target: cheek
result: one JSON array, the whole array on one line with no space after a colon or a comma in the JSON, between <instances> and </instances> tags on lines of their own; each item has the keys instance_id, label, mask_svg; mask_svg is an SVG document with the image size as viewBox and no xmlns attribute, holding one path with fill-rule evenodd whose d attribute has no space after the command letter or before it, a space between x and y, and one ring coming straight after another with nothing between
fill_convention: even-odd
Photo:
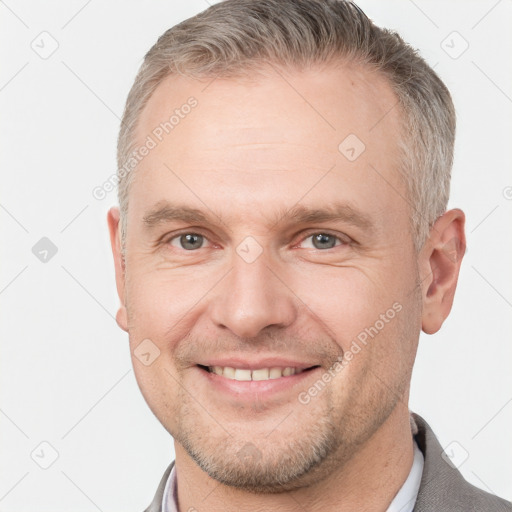
<instances>
[{"instance_id":1,"label":"cheek","mask_svg":"<svg viewBox=\"0 0 512 512\"><path fill-rule=\"evenodd\" d=\"M147 367L141 364L138 360L134 359L133 364L136 380L140 391L153 414L157 417L165 428L173 435L169 429L173 429L177 417L179 417L179 407L180 403L179 394L180 387L176 380L176 372L164 359L162 354L151 366Z\"/></svg>"},{"instance_id":2,"label":"cheek","mask_svg":"<svg viewBox=\"0 0 512 512\"><path fill-rule=\"evenodd\" d=\"M215 281L214 276L205 279L191 273L176 269L168 270L163 269L146 271L140 270L134 271L127 281L127 307L130 326L132 330L148 337L155 336L160 339L164 333L172 338L178 337L189 316L193 316L206 292L212 287Z\"/></svg>"},{"instance_id":3,"label":"cheek","mask_svg":"<svg viewBox=\"0 0 512 512\"><path fill-rule=\"evenodd\" d=\"M324 330L344 352L344 362L342 370L338 365L334 373L339 374L338 398L344 401L356 389L369 389L370 395L371 381L378 389L382 381L390 382L392 387L400 387L413 362L419 331L417 299L411 293L411 284L394 271L380 267L362 269L353 267L335 268L318 267L318 275L310 272L308 278L296 279L294 290L311 312L309 321L316 324L316 328Z\"/></svg>"},{"instance_id":4,"label":"cheek","mask_svg":"<svg viewBox=\"0 0 512 512\"><path fill-rule=\"evenodd\" d=\"M129 328L129 334L132 362L140 389L151 409L159 417L169 414L178 402L179 385L176 383L184 377L180 373L182 369L175 359L178 346L195 328L208 303L205 294L213 288L218 279L217 274L200 276L192 275L192 270L181 270L141 271L133 272L127 283L127 309ZM149 351L158 354L154 361L146 367L137 357L146 342Z\"/></svg>"},{"instance_id":5,"label":"cheek","mask_svg":"<svg viewBox=\"0 0 512 512\"><path fill-rule=\"evenodd\" d=\"M320 266L314 271L309 271L307 277L298 275L295 280L294 291L311 313L311 321L319 323L319 328L326 330L328 335L335 339L343 350L347 350L354 339L367 328L373 325L379 319L379 315L386 312L396 300L396 295L391 288L381 282L379 274L372 275L355 267L330 267Z\"/></svg>"}]
</instances>

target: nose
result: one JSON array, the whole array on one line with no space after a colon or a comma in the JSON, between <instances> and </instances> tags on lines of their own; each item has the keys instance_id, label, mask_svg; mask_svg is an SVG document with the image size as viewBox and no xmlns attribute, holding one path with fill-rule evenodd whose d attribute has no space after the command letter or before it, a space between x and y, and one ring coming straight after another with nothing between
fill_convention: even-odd
<instances>
[{"instance_id":1,"label":"nose","mask_svg":"<svg viewBox=\"0 0 512 512\"><path fill-rule=\"evenodd\" d=\"M292 324L297 317L296 300L293 293L278 275L275 270L271 270L266 259L262 256L252 263L248 263L235 254L232 269L216 288L216 292L211 298L210 308L211 318L216 327L230 330L233 334L245 338L253 338L259 335L262 330L270 326L283 328Z\"/></svg>"}]
</instances>

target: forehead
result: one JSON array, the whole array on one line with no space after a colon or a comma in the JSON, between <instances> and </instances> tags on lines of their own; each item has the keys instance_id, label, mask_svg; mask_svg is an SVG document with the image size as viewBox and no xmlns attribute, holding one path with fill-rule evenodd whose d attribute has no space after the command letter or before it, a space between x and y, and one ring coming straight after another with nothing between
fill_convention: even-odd
<instances>
[{"instance_id":1,"label":"forehead","mask_svg":"<svg viewBox=\"0 0 512 512\"><path fill-rule=\"evenodd\" d=\"M138 164L130 193L130 203L134 203L140 217L143 208L164 199L181 201L185 195L189 201L200 207L200 198L206 196L220 208L236 207L236 216L243 211L268 211L274 202L294 204L303 197L303 202L329 200L345 195L347 199L363 202L377 210L382 209L406 194L397 170L399 164L397 143L400 132L400 122L396 96L382 75L353 65L293 71L269 67L263 75L251 80L212 77L204 80L170 76L159 85L140 116L136 136L139 148L150 138L153 142L151 150Z\"/></svg>"}]
</instances>

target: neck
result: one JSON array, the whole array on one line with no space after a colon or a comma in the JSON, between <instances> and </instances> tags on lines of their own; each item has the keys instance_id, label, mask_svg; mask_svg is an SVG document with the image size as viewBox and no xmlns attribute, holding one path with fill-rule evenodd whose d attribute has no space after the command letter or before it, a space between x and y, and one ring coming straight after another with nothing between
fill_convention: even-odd
<instances>
[{"instance_id":1,"label":"neck","mask_svg":"<svg viewBox=\"0 0 512 512\"><path fill-rule=\"evenodd\" d=\"M308 487L278 494L256 494L229 487L214 480L198 467L181 446L175 442L178 498L180 511L208 509L209 510L238 511L261 510L281 512L295 511L299 508L313 512L353 512L363 510L370 512L381 512L385 511L405 481L412 467L413 455L413 446L408 409L400 402L389 417L366 443L358 448L353 457L341 467L334 467L323 479Z\"/></svg>"}]
</instances>

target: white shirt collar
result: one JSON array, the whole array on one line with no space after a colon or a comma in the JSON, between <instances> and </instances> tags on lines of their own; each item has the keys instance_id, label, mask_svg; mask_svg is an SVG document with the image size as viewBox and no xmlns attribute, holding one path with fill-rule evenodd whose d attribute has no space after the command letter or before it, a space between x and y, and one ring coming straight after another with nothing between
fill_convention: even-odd
<instances>
[{"instance_id":1,"label":"white shirt collar","mask_svg":"<svg viewBox=\"0 0 512 512\"><path fill-rule=\"evenodd\" d=\"M414 440L414 454L413 463L409 474L406 480L385 512L412 512L416 502L423 472L424 461L424 457L416 442Z\"/></svg>"},{"instance_id":2,"label":"white shirt collar","mask_svg":"<svg viewBox=\"0 0 512 512\"><path fill-rule=\"evenodd\" d=\"M174 464L168 477L164 490L162 502L162 512L178 512L177 499L177 481L176 477L175 464Z\"/></svg>"}]
</instances>

